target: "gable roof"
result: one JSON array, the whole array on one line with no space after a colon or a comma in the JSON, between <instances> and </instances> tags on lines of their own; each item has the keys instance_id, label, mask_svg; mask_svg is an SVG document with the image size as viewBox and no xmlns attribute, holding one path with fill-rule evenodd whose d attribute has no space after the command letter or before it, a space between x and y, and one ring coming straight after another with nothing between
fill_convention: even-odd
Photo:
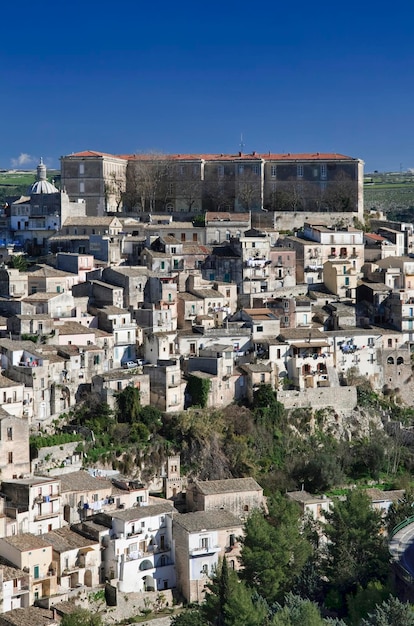
<instances>
[{"instance_id":1,"label":"gable roof","mask_svg":"<svg viewBox=\"0 0 414 626\"><path fill-rule=\"evenodd\" d=\"M228 511L222 510L218 510L216 511L199 511L182 514L174 518L174 523L179 525L189 532L200 532L206 530L211 530L223 528L229 528L240 527L242 524L239 518Z\"/></svg>"},{"instance_id":2,"label":"gable roof","mask_svg":"<svg viewBox=\"0 0 414 626\"><path fill-rule=\"evenodd\" d=\"M107 489L109 495L111 492L112 484L109 480L105 478L92 476L90 473L84 470L83 470L60 475L61 487L61 492L83 492L103 489Z\"/></svg>"},{"instance_id":3,"label":"gable roof","mask_svg":"<svg viewBox=\"0 0 414 626\"><path fill-rule=\"evenodd\" d=\"M88 547L92 544L99 545L97 541L93 542L68 527L64 527L47 533L44 535L44 539L49 542L49 543L56 552L60 553Z\"/></svg>"},{"instance_id":4,"label":"gable roof","mask_svg":"<svg viewBox=\"0 0 414 626\"><path fill-rule=\"evenodd\" d=\"M251 477L239 478L219 480L203 481L195 481L195 485L198 491L204 495L213 495L223 493L228 493L250 491L263 491L261 486Z\"/></svg>"}]
</instances>

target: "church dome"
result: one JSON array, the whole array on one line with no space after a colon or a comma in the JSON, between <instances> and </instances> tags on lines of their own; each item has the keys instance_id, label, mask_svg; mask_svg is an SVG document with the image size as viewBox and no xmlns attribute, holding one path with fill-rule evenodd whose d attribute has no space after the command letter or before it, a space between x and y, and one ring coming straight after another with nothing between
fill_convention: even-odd
<instances>
[{"instance_id":1,"label":"church dome","mask_svg":"<svg viewBox=\"0 0 414 626\"><path fill-rule=\"evenodd\" d=\"M47 181L46 172L46 167L43 162L42 157L38 166L37 167L37 179L31 186L28 191L28 195L41 194L52 194L59 193L59 191L51 182Z\"/></svg>"}]
</instances>

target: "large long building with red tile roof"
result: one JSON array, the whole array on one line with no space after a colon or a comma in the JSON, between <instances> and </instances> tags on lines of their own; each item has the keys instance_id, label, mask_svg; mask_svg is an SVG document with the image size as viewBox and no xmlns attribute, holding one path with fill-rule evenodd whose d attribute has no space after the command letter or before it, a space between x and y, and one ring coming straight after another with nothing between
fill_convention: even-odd
<instances>
[{"instance_id":1,"label":"large long building with red tile roof","mask_svg":"<svg viewBox=\"0 0 414 626\"><path fill-rule=\"evenodd\" d=\"M313 213L361 218L363 213L363 162L359 159L335 153L264 154L260 153L214 154L123 154L113 155L103 152L86 150L61 157L61 172L62 184L72 200L85 199L88 215L102 215L107 211L119 211L123 209L140 213L203 213L207 211L245 212L262 210L280 214L303 213L304 219L309 219L309 213Z\"/></svg>"}]
</instances>

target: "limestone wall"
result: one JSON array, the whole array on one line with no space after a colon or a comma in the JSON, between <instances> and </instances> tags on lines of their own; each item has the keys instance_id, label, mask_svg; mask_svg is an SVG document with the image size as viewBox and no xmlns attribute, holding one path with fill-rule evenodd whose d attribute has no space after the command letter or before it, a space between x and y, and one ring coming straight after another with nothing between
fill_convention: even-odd
<instances>
[{"instance_id":1,"label":"limestone wall","mask_svg":"<svg viewBox=\"0 0 414 626\"><path fill-rule=\"evenodd\" d=\"M306 389L299 391L278 391L278 400L288 409L310 407L317 409L328 407L335 407L336 410L352 410L357 404L357 391L356 387L324 387L312 389Z\"/></svg>"}]
</instances>

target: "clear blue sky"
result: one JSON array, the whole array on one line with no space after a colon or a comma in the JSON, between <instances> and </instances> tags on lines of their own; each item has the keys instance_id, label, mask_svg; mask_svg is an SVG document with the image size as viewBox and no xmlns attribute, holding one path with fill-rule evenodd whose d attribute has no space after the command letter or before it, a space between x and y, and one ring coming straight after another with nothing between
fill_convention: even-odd
<instances>
[{"instance_id":1,"label":"clear blue sky","mask_svg":"<svg viewBox=\"0 0 414 626\"><path fill-rule=\"evenodd\" d=\"M414 168L413 132L414 50L412 43L414 4L407 0L381 8L382 3L365 0L343 3L336 2L280 1L185 0L148 2L144 0L66 0L62 2L11 2L3 0L1 13L2 29L0 60L1 107L0 112L0 167L34 167L41 155L49 166L59 166L59 156L87 149L116 153L130 153L150 150L168 153L238 152L242 132L245 152L336 152L364 159L367 171Z\"/></svg>"}]
</instances>

